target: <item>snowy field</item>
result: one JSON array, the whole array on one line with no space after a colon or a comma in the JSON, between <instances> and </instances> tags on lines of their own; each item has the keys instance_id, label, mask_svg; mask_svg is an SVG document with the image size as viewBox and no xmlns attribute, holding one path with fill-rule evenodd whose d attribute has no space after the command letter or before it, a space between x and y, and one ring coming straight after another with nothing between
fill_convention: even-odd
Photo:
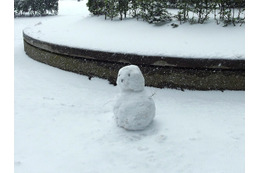
<instances>
[{"instance_id":1,"label":"snowy field","mask_svg":"<svg viewBox=\"0 0 260 173\"><path fill-rule=\"evenodd\" d=\"M58 20L62 21L66 19L71 22L80 23L77 27L80 34L87 26L80 25L83 21L93 20L88 17L88 12L82 13L85 8L85 2L69 1L60 1L59 16L28 18L14 18L14 121L15 125L14 162L15 173L101 173L105 172L122 173L162 173L243 173L245 158L245 91L182 91L171 89L161 89L146 87L148 93L154 94L153 98L156 106L156 115L152 124L145 131L127 131L116 126L112 109L115 102L115 97L120 90L116 87L111 85L105 80L94 78L88 81L88 77L60 70L38 62L31 59L24 53L23 46L22 32L23 28L42 25ZM80 40L70 38L71 45ZM179 29L192 29L197 26L189 28L182 25ZM66 28L58 31L65 36ZM143 24L146 31L151 25ZM219 31L223 28L214 25ZM103 23L101 18L95 22ZM84 7L74 8L79 5ZM98 26L97 30L103 29ZM119 22L114 24L120 26Z\"/></svg>"},{"instance_id":2,"label":"snowy field","mask_svg":"<svg viewBox=\"0 0 260 173\"><path fill-rule=\"evenodd\" d=\"M83 48L113 52L130 53L144 55L151 55L194 58L245 59L245 25L233 27L234 26L224 27L220 25L216 25L214 19L209 20L207 24L197 24L191 25L187 23L183 24L176 28L171 28L170 23L159 27L140 20L129 18L122 21L116 19L113 21L104 19L104 16L91 16L87 9L85 1L71 3L71 1L61 1L59 8L59 16L50 18L49 20L41 20L25 30L26 33L34 38L62 45L71 45L72 47Z\"/></svg>"}]
</instances>

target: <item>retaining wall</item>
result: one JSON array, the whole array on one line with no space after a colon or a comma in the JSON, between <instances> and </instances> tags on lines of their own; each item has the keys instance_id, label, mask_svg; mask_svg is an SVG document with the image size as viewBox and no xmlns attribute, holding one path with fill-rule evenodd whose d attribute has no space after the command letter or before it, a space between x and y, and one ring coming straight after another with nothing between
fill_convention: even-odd
<instances>
[{"instance_id":1,"label":"retaining wall","mask_svg":"<svg viewBox=\"0 0 260 173\"><path fill-rule=\"evenodd\" d=\"M108 80L113 84L115 84L117 76L118 70L125 65L134 64L139 66L145 78L146 85L155 87L164 88L190 89L193 90L245 90L245 60L213 59L197 59L172 57L146 56L131 54L127 54L106 52L82 49L59 45L42 41L31 37L23 32L24 44L24 50L28 56L36 60L61 69L89 76L90 77L100 77Z\"/></svg>"}]
</instances>

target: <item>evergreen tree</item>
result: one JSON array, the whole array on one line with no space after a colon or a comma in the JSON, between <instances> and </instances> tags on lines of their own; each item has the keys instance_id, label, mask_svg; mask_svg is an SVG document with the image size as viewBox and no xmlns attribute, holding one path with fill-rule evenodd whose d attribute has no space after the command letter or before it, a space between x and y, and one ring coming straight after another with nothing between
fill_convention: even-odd
<instances>
[{"instance_id":1,"label":"evergreen tree","mask_svg":"<svg viewBox=\"0 0 260 173\"><path fill-rule=\"evenodd\" d=\"M44 4L43 0L37 0L39 1L33 0L28 0L30 5L30 15L35 16L35 15L39 15L44 13L45 9L43 6Z\"/></svg>"},{"instance_id":2,"label":"evergreen tree","mask_svg":"<svg viewBox=\"0 0 260 173\"><path fill-rule=\"evenodd\" d=\"M236 18L236 22L241 24L240 25L240 26L245 23L245 16L244 12L245 12L245 1L243 0L237 0L238 6L237 5L238 10L238 14ZM241 16L241 14L244 14L244 15L244 16Z\"/></svg>"},{"instance_id":3,"label":"evergreen tree","mask_svg":"<svg viewBox=\"0 0 260 173\"><path fill-rule=\"evenodd\" d=\"M224 24L224 26L229 26L227 25L233 24L234 26L238 23L240 23L241 26L244 23L245 17L246 16L242 17L241 14L244 13L245 9L245 0L218 0L219 8L220 8L219 15L219 20L223 22ZM235 14L235 10L237 10L238 8L238 14Z\"/></svg>"},{"instance_id":4,"label":"evergreen tree","mask_svg":"<svg viewBox=\"0 0 260 173\"><path fill-rule=\"evenodd\" d=\"M167 8L167 2L163 0L139 0L137 8L138 8L136 15L137 19L141 18L142 19L150 23L159 23L171 21L171 17L166 8Z\"/></svg>"},{"instance_id":5,"label":"evergreen tree","mask_svg":"<svg viewBox=\"0 0 260 173\"><path fill-rule=\"evenodd\" d=\"M148 4L146 20L150 23L160 23L167 22L171 21L171 17L166 8L167 8L167 2L164 0L155 0Z\"/></svg>"},{"instance_id":6,"label":"evergreen tree","mask_svg":"<svg viewBox=\"0 0 260 173\"><path fill-rule=\"evenodd\" d=\"M139 2L139 0L130 0L129 3L129 9L132 16L132 17L136 18L137 17Z\"/></svg>"},{"instance_id":7,"label":"evergreen tree","mask_svg":"<svg viewBox=\"0 0 260 173\"><path fill-rule=\"evenodd\" d=\"M105 20L107 17L110 18L112 21L114 18L114 17L118 16L119 13L118 8L119 3L118 0L105 0Z\"/></svg>"},{"instance_id":8,"label":"evergreen tree","mask_svg":"<svg viewBox=\"0 0 260 173\"><path fill-rule=\"evenodd\" d=\"M178 21L180 21L180 24L187 21L189 18L190 4L190 0L180 0L182 1L178 1L176 5L176 6L179 10L177 14L178 15L176 15L173 17L177 18Z\"/></svg>"},{"instance_id":9,"label":"evergreen tree","mask_svg":"<svg viewBox=\"0 0 260 173\"><path fill-rule=\"evenodd\" d=\"M57 14L58 10L58 0L15 0L15 4L14 2L15 8L14 6L15 11L15 15L24 15L29 13L30 15L35 16L40 16L50 14Z\"/></svg>"},{"instance_id":10,"label":"evergreen tree","mask_svg":"<svg viewBox=\"0 0 260 173\"><path fill-rule=\"evenodd\" d=\"M244 13L245 9L245 0L89 0L87 4L89 11L95 15L105 14L105 20L108 16L112 21L118 14L120 19L126 18L127 13L128 13L138 20L140 18L150 23L159 23L168 22L172 20L171 14L167 10L168 7L174 7L178 8L178 13L174 17L181 23L188 21L192 24L197 23L204 24L209 18L210 14L214 14L214 18L217 22L218 25L221 21L225 26L232 24L235 26L239 22L241 26L245 21ZM17 7L16 12L20 11ZM174 25L175 28L178 25ZM236 12L238 9L238 13Z\"/></svg>"},{"instance_id":11,"label":"evergreen tree","mask_svg":"<svg viewBox=\"0 0 260 173\"><path fill-rule=\"evenodd\" d=\"M21 9L20 8L19 3L20 1L18 0L14 0L14 14L15 16L19 14L20 14Z\"/></svg>"},{"instance_id":12,"label":"evergreen tree","mask_svg":"<svg viewBox=\"0 0 260 173\"><path fill-rule=\"evenodd\" d=\"M118 11L120 15L120 20L124 19L123 18L123 14L126 19L127 12L129 9L129 0L118 0Z\"/></svg>"},{"instance_id":13,"label":"evergreen tree","mask_svg":"<svg viewBox=\"0 0 260 173\"><path fill-rule=\"evenodd\" d=\"M150 1L148 0L138 0L137 3L137 15L136 13L137 20L140 18L144 20L145 21L149 20L148 19L148 15L147 14L149 6Z\"/></svg>"},{"instance_id":14,"label":"evergreen tree","mask_svg":"<svg viewBox=\"0 0 260 173\"><path fill-rule=\"evenodd\" d=\"M212 3L209 2L209 0L191 0L191 6L190 11L193 12L193 18L190 20L193 22L202 24L207 20L209 19L209 15L212 11L213 10L213 6ZM195 21L194 17L194 13L197 17L197 21Z\"/></svg>"},{"instance_id":15,"label":"evergreen tree","mask_svg":"<svg viewBox=\"0 0 260 173\"><path fill-rule=\"evenodd\" d=\"M88 0L88 2L86 4L90 12L95 15L101 15L105 14L105 0Z\"/></svg>"},{"instance_id":16,"label":"evergreen tree","mask_svg":"<svg viewBox=\"0 0 260 173\"><path fill-rule=\"evenodd\" d=\"M57 14L58 12L58 1L56 0L45 0L46 10L47 8L49 12L52 13Z\"/></svg>"},{"instance_id":17,"label":"evergreen tree","mask_svg":"<svg viewBox=\"0 0 260 173\"><path fill-rule=\"evenodd\" d=\"M176 9L177 7L178 0L167 0L167 5L169 8L173 8Z\"/></svg>"},{"instance_id":18,"label":"evergreen tree","mask_svg":"<svg viewBox=\"0 0 260 173\"><path fill-rule=\"evenodd\" d=\"M24 13L29 12L30 6L29 1L27 0L21 0L19 4L21 12Z\"/></svg>"}]
</instances>

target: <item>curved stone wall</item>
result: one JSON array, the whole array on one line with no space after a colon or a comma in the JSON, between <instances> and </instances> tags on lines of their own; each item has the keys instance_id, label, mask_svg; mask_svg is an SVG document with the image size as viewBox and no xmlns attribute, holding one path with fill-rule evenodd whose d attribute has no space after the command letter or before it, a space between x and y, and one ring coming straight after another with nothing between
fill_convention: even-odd
<instances>
[{"instance_id":1,"label":"curved stone wall","mask_svg":"<svg viewBox=\"0 0 260 173\"><path fill-rule=\"evenodd\" d=\"M118 70L125 65L134 64L139 66L144 75L147 86L152 86L162 88L166 87L169 88L185 89L200 90L245 90L245 61L243 60L202 59L181 58L173 57L145 56L140 55L105 52L90 50L69 47L46 42L33 38L23 32L24 42L24 50L28 56L36 60L61 69L89 76L89 78L96 77L107 79L113 84L115 84Z\"/></svg>"}]
</instances>

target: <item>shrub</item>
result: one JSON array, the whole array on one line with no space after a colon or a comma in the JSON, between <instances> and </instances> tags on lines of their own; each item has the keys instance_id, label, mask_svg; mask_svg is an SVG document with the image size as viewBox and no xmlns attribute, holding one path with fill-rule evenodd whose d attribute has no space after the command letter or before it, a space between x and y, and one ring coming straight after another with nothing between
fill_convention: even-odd
<instances>
[{"instance_id":1,"label":"shrub","mask_svg":"<svg viewBox=\"0 0 260 173\"><path fill-rule=\"evenodd\" d=\"M143 20L154 24L163 23L171 21L173 17L177 19L180 23L190 22L188 23L192 24L198 23L202 24L206 22L209 18L210 14L213 14L217 24L223 23L223 26L234 25L238 24L242 25L245 21L245 17L244 13L245 9L245 0L89 0L87 4L89 11L95 15L105 15L105 19L109 18L112 20L117 16L119 16L121 20L127 16L127 13L134 18ZM177 14L172 17L166 8L178 8Z\"/></svg>"},{"instance_id":2,"label":"shrub","mask_svg":"<svg viewBox=\"0 0 260 173\"><path fill-rule=\"evenodd\" d=\"M171 21L171 16L169 12L168 13L167 8L166 10L167 4L165 0L156 0L158 1L154 1L148 4L148 7L146 17L146 21L150 23L155 23L155 24L167 22Z\"/></svg>"},{"instance_id":3,"label":"shrub","mask_svg":"<svg viewBox=\"0 0 260 173\"><path fill-rule=\"evenodd\" d=\"M51 14L55 14L55 16L58 12L58 0L15 0L14 3L14 15L17 16L23 16L27 15L34 16L41 16Z\"/></svg>"},{"instance_id":4,"label":"shrub","mask_svg":"<svg viewBox=\"0 0 260 173\"><path fill-rule=\"evenodd\" d=\"M88 8L91 13L95 15L101 15L105 14L104 11L105 11L104 6L105 8L105 0L89 0L86 5L87 5Z\"/></svg>"}]
</instances>

